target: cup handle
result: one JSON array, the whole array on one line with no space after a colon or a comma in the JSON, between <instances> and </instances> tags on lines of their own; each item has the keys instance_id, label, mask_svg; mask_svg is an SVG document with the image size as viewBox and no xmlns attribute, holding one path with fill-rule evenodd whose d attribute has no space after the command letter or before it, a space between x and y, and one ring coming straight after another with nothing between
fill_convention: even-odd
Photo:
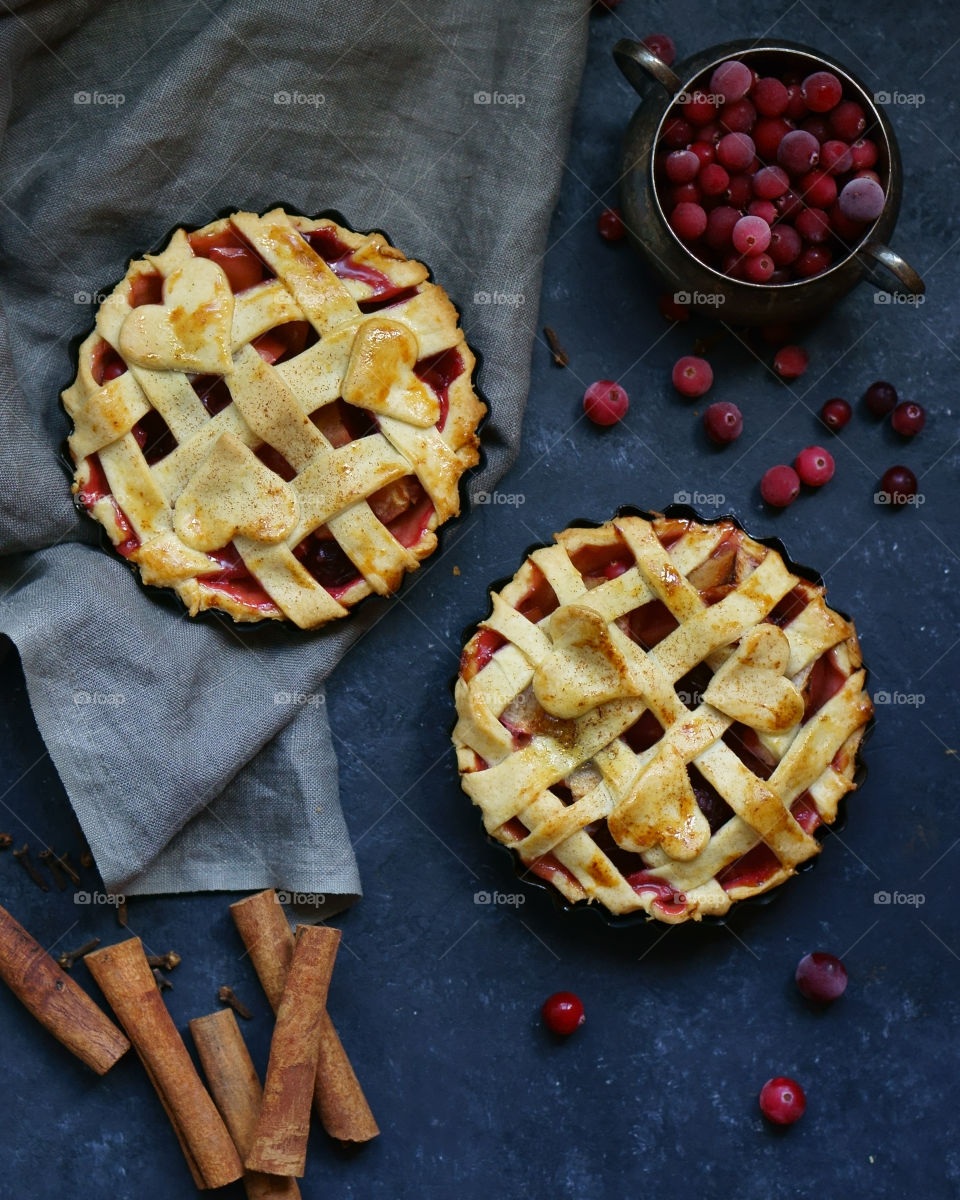
<instances>
[{"instance_id":1,"label":"cup handle","mask_svg":"<svg viewBox=\"0 0 960 1200\"><path fill-rule=\"evenodd\" d=\"M613 56L620 70L634 89L642 96L645 92L648 76L656 80L672 96L681 89L681 80L661 59L641 43L630 39L620 39L613 49Z\"/></svg>"},{"instance_id":2,"label":"cup handle","mask_svg":"<svg viewBox=\"0 0 960 1200\"><path fill-rule=\"evenodd\" d=\"M858 254L872 259L873 263L867 266L867 276L878 289L896 294L918 296L923 295L925 291L925 282L904 258L881 242L870 240L861 247ZM886 273L877 268L881 266L894 276L897 283L893 284Z\"/></svg>"}]
</instances>

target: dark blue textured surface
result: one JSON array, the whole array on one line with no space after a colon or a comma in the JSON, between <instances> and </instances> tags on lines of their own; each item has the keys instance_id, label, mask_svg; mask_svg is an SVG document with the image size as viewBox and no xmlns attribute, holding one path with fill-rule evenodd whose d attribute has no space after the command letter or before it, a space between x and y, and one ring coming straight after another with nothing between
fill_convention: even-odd
<instances>
[{"instance_id":1,"label":"dark blue textured surface","mask_svg":"<svg viewBox=\"0 0 960 1200\"><path fill-rule=\"evenodd\" d=\"M552 230L540 324L554 325L572 357L569 370L557 370L539 343L520 459L497 495L521 499L477 508L340 668L328 691L345 805L367 894L338 924L345 934L329 1004L384 1133L359 1154L345 1155L315 1133L302 1195L370 1198L658 1195L949 1197L960 1191L960 1155L952 1133L956 1070L950 1040L960 1012L957 774L957 419L957 230L956 73L960 20L947 2L903 12L901 5L795 4L783 12L750 1L718 10L626 0L617 13L597 18L561 203ZM606 518L621 502L663 507L679 492L723 493L704 513L734 510L755 534L782 536L795 559L822 570L835 605L855 615L876 691L919 695L923 702L880 705L865 789L850 799L846 829L828 840L817 868L786 886L771 904L738 913L727 928L618 931L556 914L543 895L526 892L521 907L474 903L476 891L517 893L509 863L482 838L479 819L460 792L447 737L452 718L448 689L464 625L486 613L486 583L514 571L524 548L578 517ZM655 309L657 289L625 247L602 244L593 227L600 202L613 196L621 134L635 100L608 57L615 39L657 28L673 32L682 54L732 36L768 32L822 46L878 90L926 94L923 107L892 106L908 183L895 244L927 277L927 302L917 310L876 305L864 285L806 339L812 367L792 390L784 387L731 336L710 353L718 377L711 399L734 399L745 412L746 434L723 453L710 448L690 407L671 392L668 368L703 328L666 326ZM194 1191L171 1131L139 1064L131 1057L98 1082L0 992L4 1094L2 1196L180 1200ZM215 1008L217 986L229 982L255 1013L244 1029L262 1071L271 1032L267 1006L227 913L227 895L134 900L129 924L153 952L175 948L184 956L166 998L177 1025ZM0 825L20 841L76 848L71 813L31 721L15 654L0 665ZM36 891L7 854L0 858L0 898L57 953L92 936L118 937L112 913ZM929 407L929 429L910 446L860 412L840 439L822 433L813 414L830 395L855 398L878 376ZM817 440L831 445L838 475L822 494L807 494L780 516L763 510L756 486L763 469ZM790 982L797 959L817 947L844 955L852 978L847 995L826 1014L808 1008ZM807 1088L808 1114L785 1135L764 1126L755 1102L761 1084L784 1072ZM621 379L632 398L628 421L606 432L578 420L583 386L598 377ZM537 1024L541 1000L560 987L582 995L589 1020L570 1042L556 1045ZM894 514L872 504L876 478L893 462L907 462L922 476L923 507ZM923 895L923 906L874 903L879 891ZM511 292L515 281L477 279L477 290Z\"/></svg>"}]
</instances>

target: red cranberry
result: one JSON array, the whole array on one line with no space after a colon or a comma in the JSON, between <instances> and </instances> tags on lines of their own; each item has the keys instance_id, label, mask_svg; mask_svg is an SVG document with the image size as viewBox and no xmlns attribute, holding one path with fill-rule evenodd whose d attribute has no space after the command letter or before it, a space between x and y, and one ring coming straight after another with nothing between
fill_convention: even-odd
<instances>
[{"instance_id":1,"label":"red cranberry","mask_svg":"<svg viewBox=\"0 0 960 1200\"><path fill-rule=\"evenodd\" d=\"M763 284L770 283L775 272L775 265L769 254L762 253L757 255L746 257L743 264L743 270L744 278L752 283Z\"/></svg>"},{"instance_id":2,"label":"red cranberry","mask_svg":"<svg viewBox=\"0 0 960 1200\"><path fill-rule=\"evenodd\" d=\"M743 428L743 420L741 412L737 406L728 402L717 402L708 406L703 415L703 420L706 431L710 439L717 444L725 444L735 440L740 436Z\"/></svg>"},{"instance_id":3,"label":"red cranberry","mask_svg":"<svg viewBox=\"0 0 960 1200\"><path fill-rule=\"evenodd\" d=\"M809 486L818 487L828 482L834 476L835 464L832 456L824 447L814 446L809 446L799 453L795 461L794 467L802 482Z\"/></svg>"},{"instance_id":4,"label":"red cranberry","mask_svg":"<svg viewBox=\"0 0 960 1200\"><path fill-rule=\"evenodd\" d=\"M642 39L642 44L668 66L674 62L676 55L675 45L673 41L667 34L658 33L648 35Z\"/></svg>"},{"instance_id":5,"label":"red cranberry","mask_svg":"<svg viewBox=\"0 0 960 1200\"><path fill-rule=\"evenodd\" d=\"M752 183L754 193L759 199L768 200L774 200L785 194L789 187L789 179L785 171L780 166L768 166L760 169L754 176Z\"/></svg>"},{"instance_id":6,"label":"red cranberry","mask_svg":"<svg viewBox=\"0 0 960 1200\"><path fill-rule=\"evenodd\" d=\"M885 199L884 190L879 183L870 178L853 179L846 184L840 194L838 203L842 212L853 221L874 221L883 210Z\"/></svg>"},{"instance_id":7,"label":"red cranberry","mask_svg":"<svg viewBox=\"0 0 960 1200\"><path fill-rule=\"evenodd\" d=\"M689 151L697 156L700 165L702 166L715 161L716 151L715 147L712 142L700 139L690 144Z\"/></svg>"},{"instance_id":8,"label":"red cranberry","mask_svg":"<svg viewBox=\"0 0 960 1200\"><path fill-rule=\"evenodd\" d=\"M747 133L728 133L721 138L716 149L717 160L729 170L738 172L746 170L752 164L755 154L755 146L752 138Z\"/></svg>"},{"instance_id":9,"label":"red cranberry","mask_svg":"<svg viewBox=\"0 0 960 1200\"><path fill-rule=\"evenodd\" d=\"M705 125L714 120L717 114L717 106L715 101L705 93L698 90L688 96L682 103L682 113L684 118L692 124L698 126Z\"/></svg>"},{"instance_id":10,"label":"red cranberry","mask_svg":"<svg viewBox=\"0 0 960 1200\"><path fill-rule=\"evenodd\" d=\"M881 478L880 485L880 495L886 498L885 502L897 507L905 505L918 493L918 481L912 470L902 465L897 465L888 469Z\"/></svg>"},{"instance_id":11,"label":"red cranberry","mask_svg":"<svg viewBox=\"0 0 960 1200\"><path fill-rule=\"evenodd\" d=\"M738 210L730 206L720 206L709 212L705 239L708 245L715 249L725 249L731 245L732 233L734 227L740 219L740 214Z\"/></svg>"},{"instance_id":12,"label":"red cranberry","mask_svg":"<svg viewBox=\"0 0 960 1200\"><path fill-rule=\"evenodd\" d=\"M814 208L823 209L827 208L837 200L837 186L835 180L826 172L822 170L813 170L803 175L800 181L800 190L806 204Z\"/></svg>"},{"instance_id":13,"label":"red cranberry","mask_svg":"<svg viewBox=\"0 0 960 1200\"><path fill-rule=\"evenodd\" d=\"M844 214L840 208L839 204L835 204L830 210L830 222L835 234L846 246L850 247L860 240L865 227L864 223L852 220Z\"/></svg>"},{"instance_id":14,"label":"red cranberry","mask_svg":"<svg viewBox=\"0 0 960 1200\"><path fill-rule=\"evenodd\" d=\"M710 90L715 94L723 96L726 103L740 100L747 95L753 85L754 77L750 68L738 60L730 60L720 64L713 72L710 81Z\"/></svg>"},{"instance_id":15,"label":"red cranberry","mask_svg":"<svg viewBox=\"0 0 960 1200\"><path fill-rule=\"evenodd\" d=\"M841 398L835 398L826 402L821 410L821 418L824 424L834 432L838 432L848 424L852 416L852 409L849 403Z\"/></svg>"},{"instance_id":16,"label":"red cranberry","mask_svg":"<svg viewBox=\"0 0 960 1200\"><path fill-rule=\"evenodd\" d=\"M677 302L671 294L662 294L658 300L658 306L661 313L668 321L687 322L690 318L690 313L688 307Z\"/></svg>"},{"instance_id":17,"label":"red cranberry","mask_svg":"<svg viewBox=\"0 0 960 1200\"><path fill-rule=\"evenodd\" d=\"M703 358L694 356L683 356L675 364L672 371L672 382L677 391L687 398L696 398L706 393L713 384L713 371L708 362Z\"/></svg>"},{"instance_id":18,"label":"red cranberry","mask_svg":"<svg viewBox=\"0 0 960 1200\"><path fill-rule=\"evenodd\" d=\"M784 115L788 118L796 121L804 117L807 112L807 107L799 81L794 83L787 83L788 101Z\"/></svg>"},{"instance_id":19,"label":"red cranberry","mask_svg":"<svg viewBox=\"0 0 960 1200\"><path fill-rule=\"evenodd\" d=\"M740 253L748 256L760 254L767 249L770 242L771 234L770 226L762 218L754 216L744 216L738 220L732 231L732 241L735 249Z\"/></svg>"},{"instance_id":20,"label":"red cranberry","mask_svg":"<svg viewBox=\"0 0 960 1200\"><path fill-rule=\"evenodd\" d=\"M870 180L882 186L882 182L880 176L875 170L867 169L861 169L855 171L852 177L853 180L865 179Z\"/></svg>"},{"instance_id":21,"label":"red cranberry","mask_svg":"<svg viewBox=\"0 0 960 1200\"><path fill-rule=\"evenodd\" d=\"M767 470L761 481L761 494L764 501L772 506L784 508L793 503L800 491L800 478L792 467L785 465L777 465Z\"/></svg>"},{"instance_id":22,"label":"red cranberry","mask_svg":"<svg viewBox=\"0 0 960 1200\"><path fill-rule=\"evenodd\" d=\"M822 1003L829 1003L840 997L846 989L848 977L844 964L837 956L824 952L814 952L802 957L796 969L795 978L798 989L808 999Z\"/></svg>"},{"instance_id":23,"label":"red cranberry","mask_svg":"<svg viewBox=\"0 0 960 1200\"><path fill-rule=\"evenodd\" d=\"M853 169L853 157L850 147L842 141L836 140L828 140L821 145L820 158L820 166L832 176L844 174Z\"/></svg>"},{"instance_id":24,"label":"red cranberry","mask_svg":"<svg viewBox=\"0 0 960 1200\"><path fill-rule=\"evenodd\" d=\"M762 158L770 160L775 159L777 150L781 140L793 127L790 122L782 117L774 117L770 118L762 117L755 124L752 134L757 152Z\"/></svg>"},{"instance_id":25,"label":"red cranberry","mask_svg":"<svg viewBox=\"0 0 960 1200\"><path fill-rule=\"evenodd\" d=\"M661 139L665 146L672 149L683 149L693 140L693 127L685 120L675 116L669 118L664 124Z\"/></svg>"},{"instance_id":26,"label":"red cranberry","mask_svg":"<svg viewBox=\"0 0 960 1200\"><path fill-rule=\"evenodd\" d=\"M891 424L894 430L899 434L906 437L911 437L920 432L925 424L925 412L921 405L912 402L903 402L898 404L891 414Z\"/></svg>"},{"instance_id":27,"label":"red cranberry","mask_svg":"<svg viewBox=\"0 0 960 1200\"><path fill-rule=\"evenodd\" d=\"M626 414L629 404L628 395L622 386L612 380L600 380L593 383L586 389L583 400L584 411L589 419L597 425L608 426L618 423Z\"/></svg>"},{"instance_id":28,"label":"red cranberry","mask_svg":"<svg viewBox=\"0 0 960 1200\"><path fill-rule=\"evenodd\" d=\"M878 149L875 143L869 139L860 138L850 146L853 169L865 169L873 167L878 159Z\"/></svg>"},{"instance_id":29,"label":"red cranberry","mask_svg":"<svg viewBox=\"0 0 960 1200\"><path fill-rule=\"evenodd\" d=\"M741 132L748 133L753 129L756 119L756 110L750 101L744 98L724 105L720 113L720 123L722 128L729 132Z\"/></svg>"},{"instance_id":30,"label":"red cranberry","mask_svg":"<svg viewBox=\"0 0 960 1200\"><path fill-rule=\"evenodd\" d=\"M801 212L796 219L796 230L806 241L817 244L825 242L831 234L830 220L826 212L819 208L809 208Z\"/></svg>"},{"instance_id":31,"label":"red cranberry","mask_svg":"<svg viewBox=\"0 0 960 1200\"><path fill-rule=\"evenodd\" d=\"M818 71L806 77L802 82L801 91L804 100L808 108L814 113L825 113L836 107L842 98L842 86L840 81L833 73L826 71Z\"/></svg>"},{"instance_id":32,"label":"red cranberry","mask_svg":"<svg viewBox=\"0 0 960 1200\"><path fill-rule=\"evenodd\" d=\"M704 141L716 146L725 131L721 129L719 121L715 120L699 128L698 139Z\"/></svg>"},{"instance_id":33,"label":"red cranberry","mask_svg":"<svg viewBox=\"0 0 960 1200\"><path fill-rule=\"evenodd\" d=\"M685 241L694 241L702 235L706 229L707 219L706 213L702 207L694 203L678 203L670 214L670 223L679 238Z\"/></svg>"},{"instance_id":34,"label":"red cranberry","mask_svg":"<svg viewBox=\"0 0 960 1200\"><path fill-rule=\"evenodd\" d=\"M619 208L607 208L600 213L597 223L598 232L605 240L613 242L621 240L625 235L625 229Z\"/></svg>"},{"instance_id":35,"label":"red cranberry","mask_svg":"<svg viewBox=\"0 0 960 1200\"><path fill-rule=\"evenodd\" d=\"M790 266L799 256L802 249L802 241L800 235L792 225L779 224L774 226L771 232L771 240L768 248L770 256L778 267Z\"/></svg>"},{"instance_id":36,"label":"red cranberry","mask_svg":"<svg viewBox=\"0 0 960 1200\"><path fill-rule=\"evenodd\" d=\"M788 345L780 348L774 357L773 364L775 370L782 378L790 380L798 378L806 371L809 363L809 355L802 347L795 345Z\"/></svg>"},{"instance_id":37,"label":"red cranberry","mask_svg":"<svg viewBox=\"0 0 960 1200\"><path fill-rule=\"evenodd\" d=\"M674 186L671 191L671 199L674 206L685 203L698 204L703 199L699 187L694 183L688 183Z\"/></svg>"},{"instance_id":38,"label":"red cranberry","mask_svg":"<svg viewBox=\"0 0 960 1200\"><path fill-rule=\"evenodd\" d=\"M803 1090L797 1082L786 1077L776 1077L769 1080L763 1087L759 1096L759 1104L764 1116L773 1123L781 1125L791 1125L803 1115L806 1105L806 1099Z\"/></svg>"},{"instance_id":39,"label":"red cranberry","mask_svg":"<svg viewBox=\"0 0 960 1200\"><path fill-rule=\"evenodd\" d=\"M849 143L854 142L862 136L866 127L866 116L862 107L854 101L845 101L838 104L834 110L830 113L829 122L830 129L835 137Z\"/></svg>"},{"instance_id":40,"label":"red cranberry","mask_svg":"<svg viewBox=\"0 0 960 1200\"><path fill-rule=\"evenodd\" d=\"M730 179L728 172L718 163L712 163L701 167L698 176L698 184L704 196L718 196L723 194L727 189Z\"/></svg>"},{"instance_id":41,"label":"red cranberry","mask_svg":"<svg viewBox=\"0 0 960 1200\"><path fill-rule=\"evenodd\" d=\"M869 412L876 417L882 417L893 411L898 402L898 394L892 384L884 381L876 381L868 387L863 396L863 400Z\"/></svg>"},{"instance_id":42,"label":"red cranberry","mask_svg":"<svg viewBox=\"0 0 960 1200\"><path fill-rule=\"evenodd\" d=\"M726 194L727 203L741 210L746 207L753 195L752 182L752 177L747 174L732 175Z\"/></svg>"},{"instance_id":43,"label":"red cranberry","mask_svg":"<svg viewBox=\"0 0 960 1200\"><path fill-rule=\"evenodd\" d=\"M816 138L807 131L799 129L787 133L781 141L777 150L777 160L791 175L803 175L818 163L820 146Z\"/></svg>"},{"instance_id":44,"label":"red cranberry","mask_svg":"<svg viewBox=\"0 0 960 1200\"><path fill-rule=\"evenodd\" d=\"M663 164L665 174L672 183L679 184L688 183L695 179L701 167L699 156L691 150L675 150L667 155Z\"/></svg>"},{"instance_id":45,"label":"red cranberry","mask_svg":"<svg viewBox=\"0 0 960 1200\"><path fill-rule=\"evenodd\" d=\"M782 219L789 221L795 219L803 207L801 199L790 189L777 198L776 203Z\"/></svg>"},{"instance_id":46,"label":"red cranberry","mask_svg":"<svg viewBox=\"0 0 960 1200\"><path fill-rule=\"evenodd\" d=\"M585 1023L585 1014L582 1002L575 994L568 992L557 992L550 996L544 1003L541 1010L544 1023L551 1032L563 1036L568 1036Z\"/></svg>"},{"instance_id":47,"label":"red cranberry","mask_svg":"<svg viewBox=\"0 0 960 1200\"><path fill-rule=\"evenodd\" d=\"M748 206L747 213L752 216L757 216L764 220L767 224L772 226L779 216L776 207L771 201L759 199L751 202Z\"/></svg>"},{"instance_id":48,"label":"red cranberry","mask_svg":"<svg viewBox=\"0 0 960 1200\"><path fill-rule=\"evenodd\" d=\"M758 80L752 92L753 102L759 114L766 117L778 117L786 110L789 98L787 88L780 80L774 77L765 77Z\"/></svg>"},{"instance_id":49,"label":"red cranberry","mask_svg":"<svg viewBox=\"0 0 960 1200\"><path fill-rule=\"evenodd\" d=\"M821 143L829 138L830 131L826 119L821 116L810 116L801 122L800 128L812 134Z\"/></svg>"},{"instance_id":50,"label":"red cranberry","mask_svg":"<svg viewBox=\"0 0 960 1200\"><path fill-rule=\"evenodd\" d=\"M810 245L802 251L793 268L797 275L804 278L811 277L824 272L832 263L832 253L828 247L821 245Z\"/></svg>"}]
</instances>

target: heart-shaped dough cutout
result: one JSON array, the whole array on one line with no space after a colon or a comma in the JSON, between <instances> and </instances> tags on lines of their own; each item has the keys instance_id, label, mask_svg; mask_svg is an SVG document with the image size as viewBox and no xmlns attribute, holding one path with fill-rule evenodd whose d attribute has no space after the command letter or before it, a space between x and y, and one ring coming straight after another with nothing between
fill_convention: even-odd
<instances>
[{"instance_id":1,"label":"heart-shaped dough cutout","mask_svg":"<svg viewBox=\"0 0 960 1200\"><path fill-rule=\"evenodd\" d=\"M441 414L439 399L416 375L413 369L418 357L417 337L406 326L385 318L374 318L364 322L357 331L342 388L342 397L349 404L425 428L436 424Z\"/></svg>"},{"instance_id":2,"label":"heart-shaped dough cutout","mask_svg":"<svg viewBox=\"0 0 960 1200\"><path fill-rule=\"evenodd\" d=\"M697 857L710 839L710 828L706 817L698 805L683 758L671 743L666 743L607 819L610 833L621 848L638 854L658 845L674 860L689 861Z\"/></svg>"},{"instance_id":3,"label":"heart-shaped dough cutout","mask_svg":"<svg viewBox=\"0 0 960 1200\"><path fill-rule=\"evenodd\" d=\"M763 732L780 732L795 726L804 714L804 702L800 691L785 675L790 659L790 646L787 638L777 626L764 622L744 636L734 652L715 674L703 695L704 701L736 720Z\"/></svg>"},{"instance_id":4,"label":"heart-shaped dough cutout","mask_svg":"<svg viewBox=\"0 0 960 1200\"><path fill-rule=\"evenodd\" d=\"M234 300L226 275L219 265L205 258L195 257L175 266L163 281L163 303L140 305L131 311L121 326L118 343L119 352L128 363L146 368L223 375L232 371L231 340Z\"/></svg>"},{"instance_id":5,"label":"heart-shaped dough cutout","mask_svg":"<svg viewBox=\"0 0 960 1200\"><path fill-rule=\"evenodd\" d=\"M566 719L579 717L591 709L610 700L638 695L628 664L612 640L605 619L590 608L570 604L555 611L550 620L549 630L553 646L534 672L533 689L539 704L551 715Z\"/></svg>"},{"instance_id":6,"label":"heart-shaped dough cutout","mask_svg":"<svg viewBox=\"0 0 960 1200\"><path fill-rule=\"evenodd\" d=\"M181 540L193 549L208 552L226 546L238 533L261 543L274 544L288 538L299 518L299 506L295 492L282 478L268 468L233 434L225 432L218 439L177 500L174 512L174 527Z\"/></svg>"}]
</instances>

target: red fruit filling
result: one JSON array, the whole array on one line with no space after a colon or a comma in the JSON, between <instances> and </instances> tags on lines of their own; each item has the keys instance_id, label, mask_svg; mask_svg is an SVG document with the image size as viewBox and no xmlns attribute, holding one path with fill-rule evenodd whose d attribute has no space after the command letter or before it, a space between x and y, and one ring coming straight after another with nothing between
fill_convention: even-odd
<instances>
[{"instance_id":1,"label":"red fruit filling","mask_svg":"<svg viewBox=\"0 0 960 1200\"><path fill-rule=\"evenodd\" d=\"M124 557L129 557L141 544L140 540L127 516L113 496L98 454L94 453L86 459L88 474L87 482L81 486L76 498L90 511L98 500L109 497L114 509L116 523L123 536L122 541L116 545L117 551Z\"/></svg>"}]
</instances>

